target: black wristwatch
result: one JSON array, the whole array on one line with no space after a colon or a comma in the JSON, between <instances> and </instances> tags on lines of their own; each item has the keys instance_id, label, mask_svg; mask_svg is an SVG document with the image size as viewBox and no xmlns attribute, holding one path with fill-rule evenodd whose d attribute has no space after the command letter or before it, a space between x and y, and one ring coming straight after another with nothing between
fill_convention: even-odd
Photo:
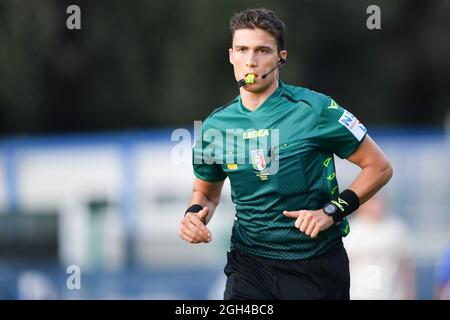
<instances>
[{"instance_id":1,"label":"black wristwatch","mask_svg":"<svg viewBox=\"0 0 450 320\"><path fill-rule=\"evenodd\" d=\"M323 206L322 210L325 214L332 217L335 224L341 220L339 214L339 210L337 206L335 204L331 203L327 203Z\"/></svg>"}]
</instances>

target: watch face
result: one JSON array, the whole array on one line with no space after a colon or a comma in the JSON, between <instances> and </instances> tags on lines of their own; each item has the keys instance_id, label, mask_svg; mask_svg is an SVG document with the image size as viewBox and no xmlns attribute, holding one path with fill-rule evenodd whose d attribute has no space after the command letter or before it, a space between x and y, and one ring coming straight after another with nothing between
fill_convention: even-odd
<instances>
[{"instance_id":1,"label":"watch face","mask_svg":"<svg viewBox=\"0 0 450 320\"><path fill-rule=\"evenodd\" d=\"M327 215L331 215L335 213L336 212L336 208L335 206L331 204L327 204L323 209L324 211Z\"/></svg>"}]
</instances>

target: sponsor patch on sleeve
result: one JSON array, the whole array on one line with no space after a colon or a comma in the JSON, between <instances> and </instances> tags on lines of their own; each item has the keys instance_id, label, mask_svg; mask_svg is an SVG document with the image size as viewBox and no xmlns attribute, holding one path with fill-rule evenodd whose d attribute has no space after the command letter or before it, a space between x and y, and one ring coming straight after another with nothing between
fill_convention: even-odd
<instances>
[{"instance_id":1,"label":"sponsor patch on sleeve","mask_svg":"<svg viewBox=\"0 0 450 320\"><path fill-rule=\"evenodd\" d=\"M358 141L361 141L367 131L367 130L363 124L359 122L359 121L353 114L346 110L345 110L341 117L340 116L339 123L340 123L344 126L356 137Z\"/></svg>"}]
</instances>

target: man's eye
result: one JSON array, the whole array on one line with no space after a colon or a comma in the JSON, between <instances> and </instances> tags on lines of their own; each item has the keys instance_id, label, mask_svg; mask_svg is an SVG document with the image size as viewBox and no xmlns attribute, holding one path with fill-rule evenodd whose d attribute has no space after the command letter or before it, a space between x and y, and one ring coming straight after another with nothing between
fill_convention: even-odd
<instances>
[{"instance_id":1,"label":"man's eye","mask_svg":"<svg viewBox=\"0 0 450 320\"><path fill-rule=\"evenodd\" d=\"M246 50L246 48L238 48L237 51L242 53L243 52L247 51Z\"/></svg>"},{"instance_id":2,"label":"man's eye","mask_svg":"<svg viewBox=\"0 0 450 320\"><path fill-rule=\"evenodd\" d=\"M266 49L259 49L259 52L265 54L269 53L270 52Z\"/></svg>"}]
</instances>

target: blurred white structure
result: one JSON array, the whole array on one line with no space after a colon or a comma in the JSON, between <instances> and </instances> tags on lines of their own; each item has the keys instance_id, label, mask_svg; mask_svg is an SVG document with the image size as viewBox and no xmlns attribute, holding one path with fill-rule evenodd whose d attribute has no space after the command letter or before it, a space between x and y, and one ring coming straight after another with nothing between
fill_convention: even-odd
<instances>
[{"instance_id":1,"label":"blurred white structure","mask_svg":"<svg viewBox=\"0 0 450 320\"><path fill-rule=\"evenodd\" d=\"M351 299L390 300L415 299L416 295L416 277L414 264L415 254L415 240L404 221L391 212L385 205L383 197L380 195L376 195L357 210L350 218L351 233L343 239L349 257L351 282L350 295Z\"/></svg>"},{"instance_id":2,"label":"blurred white structure","mask_svg":"<svg viewBox=\"0 0 450 320\"><path fill-rule=\"evenodd\" d=\"M52 300L57 299L57 289L47 277L43 274L39 272L30 270L24 272L20 274L18 281L18 298L22 300Z\"/></svg>"}]
</instances>

